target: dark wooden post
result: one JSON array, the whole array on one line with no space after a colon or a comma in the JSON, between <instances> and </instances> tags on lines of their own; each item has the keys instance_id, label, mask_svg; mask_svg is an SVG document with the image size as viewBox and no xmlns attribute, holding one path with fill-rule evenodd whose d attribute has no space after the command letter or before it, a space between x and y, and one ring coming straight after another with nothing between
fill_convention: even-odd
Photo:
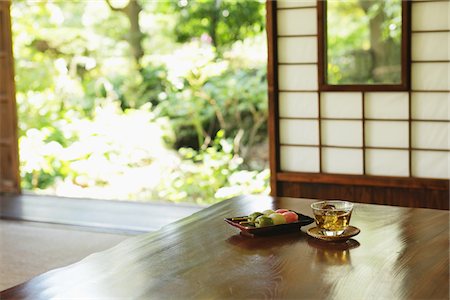
<instances>
[{"instance_id":1,"label":"dark wooden post","mask_svg":"<svg viewBox=\"0 0 450 300\"><path fill-rule=\"evenodd\" d=\"M10 17L10 1L0 1L0 192L7 192L20 193L19 161L18 156L17 129L17 117L15 96L14 75L14 66L12 50L11 20Z\"/></svg>"}]
</instances>

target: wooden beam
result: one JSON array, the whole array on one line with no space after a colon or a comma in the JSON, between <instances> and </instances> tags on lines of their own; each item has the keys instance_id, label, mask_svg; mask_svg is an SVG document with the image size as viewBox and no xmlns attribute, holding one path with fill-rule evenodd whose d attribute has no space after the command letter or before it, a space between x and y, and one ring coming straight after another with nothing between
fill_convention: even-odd
<instances>
[{"instance_id":1,"label":"wooden beam","mask_svg":"<svg viewBox=\"0 0 450 300\"><path fill-rule=\"evenodd\" d=\"M353 186L368 186L391 187L439 190L449 190L449 181L445 179L434 179L416 178L400 177L378 176L349 175L335 174L311 173L281 172L277 174L277 180L285 182L325 183L338 184Z\"/></svg>"},{"instance_id":2,"label":"wooden beam","mask_svg":"<svg viewBox=\"0 0 450 300\"><path fill-rule=\"evenodd\" d=\"M0 152L0 192L7 192L20 193L20 183L17 135L17 117L15 93L14 74L14 62L12 48L12 37L11 26L10 9L11 1L0 1L0 57L2 61L2 65L0 69L1 92L0 97Z\"/></svg>"},{"instance_id":3,"label":"wooden beam","mask_svg":"<svg viewBox=\"0 0 450 300\"><path fill-rule=\"evenodd\" d=\"M275 196L278 194L277 189L277 182L276 175L279 170L279 128L278 122L279 118L278 107L278 69L277 34L277 2L268 0L266 2L266 27L268 43L268 65L267 70L268 92L268 96L269 100L268 105L268 128L269 150L269 160L271 175L270 179L271 195Z\"/></svg>"},{"instance_id":4,"label":"wooden beam","mask_svg":"<svg viewBox=\"0 0 450 300\"><path fill-rule=\"evenodd\" d=\"M11 146L11 141L8 139L3 138L5 139L0 139L0 146Z\"/></svg>"}]
</instances>

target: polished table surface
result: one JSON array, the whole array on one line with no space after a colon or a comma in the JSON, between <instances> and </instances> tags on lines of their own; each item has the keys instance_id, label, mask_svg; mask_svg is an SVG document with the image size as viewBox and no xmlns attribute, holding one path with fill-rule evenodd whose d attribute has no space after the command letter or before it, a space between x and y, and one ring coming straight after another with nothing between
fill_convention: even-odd
<instances>
[{"instance_id":1,"label":"polished table surface","mask_svg":"<svg viewBox=\"0 0 450 300\"><path fill-rule=\"evenodd\" d=\"M361 229L361 233L345 243L332 244L311 238L304 231L315 224L304 227L298 232L268 237L248 237L239 234L238 230L223 221L224 217L247 215L254 211L272 208L287 208L312 216L310 205L312 200L288 198L274 198L262 196L240 196L212 206L154 232L131 238L106 251L94 254L75 264L40 275L22 284L2 292L0 299L101 298L152 299L258 299L262 298L297 299L449 299L449 211L407 208L362 204L355 204L351 224Z\"/></svg>"}]
</instances>

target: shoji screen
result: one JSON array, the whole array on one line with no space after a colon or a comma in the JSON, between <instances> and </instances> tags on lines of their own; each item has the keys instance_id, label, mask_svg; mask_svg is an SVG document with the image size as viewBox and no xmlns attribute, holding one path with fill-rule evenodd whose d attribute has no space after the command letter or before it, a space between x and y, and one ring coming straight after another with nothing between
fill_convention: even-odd
<instances>
[{"instance_id":1,"label":"shoji screen","mask_svg":"<svg viewBox=\"0 0 450 300\"><path fill-rule=\"evenodd\" d=\"M16 126L15 96L13 80L13 67L11 43L11 28L9 10L10 1L0 1L0 192L20 192L18 169L18 156Z\"/></svg>"},{"instance_id":2,"label":"shoji screen","mask_svg":"<svg viewBox=\"0 0 450 300\"><path fill-rule=\"evenodd\" d=\"M449 1L419 1L411 3L411 32L404 33L410 35L411 49L411 63L410 67L411 89L403 91L321 91L318 82L318 9L316 1L286 1L268 2L268 19L271 23L273 34L268 36L272 47L269 62L269 77L273 75L273 94L269 95L273 110L272 139L276 153L272 154L272 175L277 178L271 182L274 194L279 195L321 198L344 198L357 201L428 207L448 208L448 180L450 176L450 105L450 65L449 48L450 42Z\"/></svg>"},{"instance_id":3,"label":"shoji screen","mask_svg":"<svg viewBox=\"0 0 450 300\"><path fill-rule=\"evenodd\" d=\"M417 177L442 178L450 178L449 170L450 166L450 74L450 1L443 1L417 2L412 2L411 69L412 91L410 95L411 115L411 136L412 158L411 175Z\"/></svg>"}]
</instances>

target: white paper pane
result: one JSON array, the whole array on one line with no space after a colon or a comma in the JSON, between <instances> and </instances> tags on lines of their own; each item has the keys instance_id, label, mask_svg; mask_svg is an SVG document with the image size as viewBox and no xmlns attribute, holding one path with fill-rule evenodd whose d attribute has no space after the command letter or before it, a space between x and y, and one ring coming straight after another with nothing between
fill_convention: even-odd
<instances>
[{"instance_id":1,"label":"white paper pane","mask_svg":"<svg viewBox=\"0 0 450 300\"><path fill-rule=\"evenodd\" d=\"M280 117L310 117L314 118L318 117L318 93L314 92L280 92L279 95L279 113Z\"/></svg>"},{"instance_id":2,"label":"white paper pane","mask_svg":"<svg viewBox=\"0 0 450 300\"><path fill-rule=\"evenodd\" d=\"M429 30L446 30L450 29L449 22L449 1L445 2L416 3L412 3L412 31Z\"/></svg>"},{"instance_id":3,"label":"white paper pane","mask_svg":"<svg viewBox=\"0 0 450 300\"><path fill-rule=\"evenodd\" d=\"M279 125L280 123L280 143L285 144L315 145L319 145L319 136L318 121L308 120L291 120L281 119Z\"/></svg>"},{"instance_id":4,"label":"white paper pane","mask_svg":"<svg viewBox=\"0 0 450 300\"><path fill-rule=\"evenodd\" d=\"M300 9L278 10L277 15L277 25L278 35L312 35L317 34L317 12L316 8L309 8L305 9Z\"/></svg>"},{"instance_id":5,"label":"white paper pane","mask_svg":"<svg viewBox=\"0 0 450 300\"><path fill-rule=\"evenodd\" d=\"M358 147L362 146L362 121L332 121L328 120L326 121L322 121L321 127L322 131L322 144L332 146L349 146Z\"/></svg>"},{"instance_id":6,"label":"white paper pane","mask_svg":"<svg viewBox=\"0 0 450 300\"><path fill-rule=\"evenodd\" d=\"M368 175L387 176L409 176L409 154L408 150L396 150L366 149L366 172Z\"/></svg>"},{"instance_id":7,"label":"white paper pane","mask_svg":"<svg viewBox=\"0 0 450 300\"><path fill-rule=\"evenodd\" d=\"M450 41L450 32L430 32L428 33L412 33L412 44L411 48L412 54L412 60L428 61L439 60L450 60L450 51L449 47Z\"/></svg>"},{"instance_id":8,"label":"white paper pane","mask_svg":"<svg viewBox=\"0 0 450 300\"><path fill-rule=\"evenodd\" d=\"M446 120L450 120L450 93L438 93L416 92L412 94L412 110L411 114L413 119Z\"/></svg>"},{"instance_id":9,"label":"white paper pane","mask_svg":"<svg viewBox=\"0 0 450 300\"><path fill-rule=\"evenodd\" d=\"M305 7L316 6L317 4L317 0L278 0L277 3L277 7L280 8L299 7Z\"/></svg>"},{"instance_id":10,"label":"white paper pane","mask_svg":"<svg viewBox=\"0 0 450 300\"><path fill-rule=\"evenodd\" d=\"M372 93L365 93L365 117L368 118L391 119L409 119L409 113L408 106L409 98L408 93L404 92L376 92Z\"/></svg>"},{"instance_id":11,"label":"white paper pane","mask_svg":"<svg viewBox=\"0 0 450 300\"><path fill-rule=\"evenodd\" d=\"M317 37L283 37L278 39L278 61L281 63L315 63L318 61L317 54Z\"/></svg>"},{"instance_id":12,"label":"white paper pane","mask_svg":"<svg viewBox=\"0 0 450 300\"><path fill-rule=\"evenodd\" d=\"M445 179L450 178L450 152L438 151L412 151L412 175L416 177L429 178L436 178Z\"/></svg>"},{"instance_id":13,"label":"white paper pane","mask_svg":"<svg viewBox=\"0 0 450 300\"><path fill-rule=\"evenodd\" d=\"M304 91L313 90L317 90L318 86L317 67L316 65L299 65L301 66L293 65L282 65L278 67L279 73L279 89L284 90L306 90Z\"/></svg>"},{"instance_id":14,"label":"white paper pane","mask_svg":"<svg viewBox=\"0 0 450 300\"><path fill-rule=\"evenodd\" d=\"M367 121L365 125L365 131L366 146L371 147L396 147L409 148L409 126L408 122L379 121Z\"/></svg>"},{"instance_id":15,"label":"white paper pane","mask_svg":"<svg viewBox=\"0 0 450 300\"><path fill-rule=\"evenodd\" d=\"M449 143L450 127L450 123L446 122L412 122L412 148L437 149L450 149Z\"/></svg>"},{"instance_id":16,"label":"white paper pane","mask_svg":"<svg viewBox=\"0 0 450 300\"><path fill-rule=\"evenodd\" d=\"M358 92L325 92L321 94L321 117L328 118L362 118L362 94Z\"/></svg>"},{"instance_id":17,"label":"white paper pane","mask_svg":"<svg viewBox=\"0 0 450 300\"><path fill-rule=\"evenodd\" d=\"M280 146L280 166L282 171L303 172L312 172L316 173L320 171L319 160L319 147L307 147L285 146Z\"/></svg>"},{"instance_id":18,"label":"white paper pane","mask_svg":"<svg viewBox=\"0 0 450 300\"><path fill-rule=\"evenodd\" d=\"M322 148L322 166L323 172L328 173L351 174L363 174L363 154L362 150L356 149L350 149L328 148Z\"/></svg>"},{"instance_id":19,"label":"white paper pane","mask_svg":"<svg viewBox=\"0 0 450 300\"><path fill-rule=\"evenodd\" d=\"M450 90L450 83L449 79L450 67L450 63L412 63L412 89L415 90Z\"/></svg>"}]
</instances>

